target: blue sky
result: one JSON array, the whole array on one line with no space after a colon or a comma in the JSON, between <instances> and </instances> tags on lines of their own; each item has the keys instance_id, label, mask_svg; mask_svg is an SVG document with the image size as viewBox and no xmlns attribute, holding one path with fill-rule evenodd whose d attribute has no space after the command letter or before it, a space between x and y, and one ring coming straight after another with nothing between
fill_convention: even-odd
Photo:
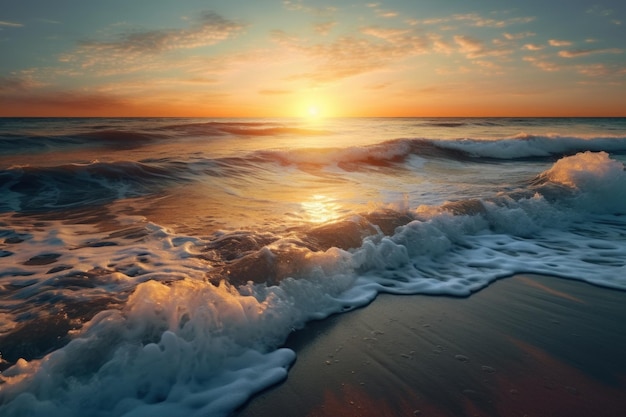
<instances>
[{"instance_id":1,"label":"blue sky","mask_svg":"<svg viewBox=\"0 0 626 417\"><path fill-rule=\"evenodd\" d=\"M626 115L626 2L619 0L601 2L574 0L536 1L360 1L259 0L255 1L143 0L73 1L65 0L0 0L0 115L125 116L302 116L314 107L326 116L599 116Z\"/></svg>"}]
</instances>

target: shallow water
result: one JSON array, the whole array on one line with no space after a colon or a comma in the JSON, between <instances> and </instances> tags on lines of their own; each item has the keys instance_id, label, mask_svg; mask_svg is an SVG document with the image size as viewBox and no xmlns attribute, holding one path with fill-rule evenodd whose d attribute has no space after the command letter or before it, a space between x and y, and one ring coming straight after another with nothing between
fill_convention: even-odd
<instances>
[{"instance_id":1,"label":"shallow water","mask_svg":"<svg viewBox=\"0 0 626 417\"><path fill-rule=\"evenodd\" d=\"M1 119L0 128L0 344L2 376L0 399L2 415L103 415L227 415L255 392L284 378L295 353L279 347L291 331L312 320L365 305L379 293L471 295L498 278L526 271L583 280L605 287L626 289L626 119L257 119Z\"/></svg>"}]
</instances>

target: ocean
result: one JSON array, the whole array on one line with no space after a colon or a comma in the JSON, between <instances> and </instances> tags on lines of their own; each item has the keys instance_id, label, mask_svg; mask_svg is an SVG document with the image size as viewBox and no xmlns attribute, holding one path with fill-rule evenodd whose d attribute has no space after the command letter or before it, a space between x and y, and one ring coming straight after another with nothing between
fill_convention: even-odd
<instances>
[{"instance_id":1,"label":"ocean","mask_svg":"<svg viewBox=\"0 0 626 417\"><path fill-rule=\"evenodd\" d=\"M587 282L611 290L626 290L626 118L354 118L346 119L4 118L0 122L0 416L229 416L256 393L284 380L297 355L283 345L287 337L308 322L366 306L380 293L467 297L496 281L520 273L534 273Z\"/></svg>"}]
</instances>

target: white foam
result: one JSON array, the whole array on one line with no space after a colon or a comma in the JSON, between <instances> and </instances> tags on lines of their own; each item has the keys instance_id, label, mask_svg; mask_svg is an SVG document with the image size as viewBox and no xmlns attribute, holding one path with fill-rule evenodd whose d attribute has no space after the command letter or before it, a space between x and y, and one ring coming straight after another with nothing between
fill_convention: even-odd
<instances>
[{"instance_id":1,"label":"white foam","mask_svg":"<svg viewBox=\"0 0 626 417\"><path fill-rule=\"evenodd\" d=\"M626 174L623 163L612 159L606 152L591 152L587 151L570 157L563 158L556 162L553 167L541 175L553 182L570 188L576 191L576 203L582 208L596 212L608 212L626 214Z\"/></svg>"},{"instance_id":2,"label":"white foam","mask_svg":"<svg viewBox=\"0 0 626 417\"><path fill-rule=\"evenodd\" d=\"M281 311L280 301L268 296L263 303L251 296L242 296L227 284L217 287L202 281L186 279L167 285L151 280L139 285L122 311L111 310L98 313L71 343L40 360L22 361L4 373L2 401L9 404L2 409L3 415L49 415L53 416L104 415L226 415L257 391L283 379L295 353L289 350L276 348L286 335L283 320L291 321L289 329L298 324L298 319Z\"/></svg>"}]
</instances>

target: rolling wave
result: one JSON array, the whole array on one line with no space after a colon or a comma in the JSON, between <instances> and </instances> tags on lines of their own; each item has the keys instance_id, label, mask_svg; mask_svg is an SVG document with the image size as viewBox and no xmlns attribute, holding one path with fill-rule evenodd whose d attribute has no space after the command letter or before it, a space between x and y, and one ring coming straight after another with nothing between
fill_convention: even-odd
<instances>
[{"instance_id":1,"label":"rolling wave","mask_svg":"<svg viewBox=\"0 0 626 417\"><path fill-rule=\"evenodd\" d=\"M97 204L123 198L134 197L155 191L172 182L181 180L171 175L176 171L156 165L138 162L124 161L109 163L95 161L87 164L71 164L49 167L16 166L0 172L0 189L7 198L0 204L0 211L14 210L27 212L67 208L88 204Z\"/></svg>"},{"instance_id":2,"label":"rolling wave","mask_svg":"<svg viewBox=\"0 0 626 417\"><path fill-rule=\"evenodd\" d=\"M626 154L626 137L606 137L584 138L577 137L520 135L516 137L497 140L466 139L452 140L441 140L421 138L411 139L396 139L369 146L344 147L316 149L304 148L285 150L259 151L252 156L287 165L306 165L321 166L334 165L351 168L358 165L389 166L406 161L409 157L414 156L430 159L447 159L460 162L486 160L513 161L530 159L552 161L556 158L572 155L583 151L604 152L615 154Z\"/></svg>"}]
</instances>

